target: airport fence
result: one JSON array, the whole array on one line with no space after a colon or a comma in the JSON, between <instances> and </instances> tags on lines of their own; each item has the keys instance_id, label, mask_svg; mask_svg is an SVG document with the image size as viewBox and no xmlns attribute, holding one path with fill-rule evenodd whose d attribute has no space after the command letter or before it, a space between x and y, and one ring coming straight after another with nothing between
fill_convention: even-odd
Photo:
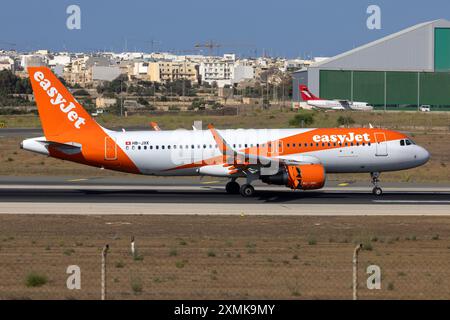
<instances>
[{"instance_id":1,"label":"airport fence","mask_svg":"<svg viewBox=\"0 0 450 320\"><path fill-rule=\"evenodd\" d=\"M310 244L296 248L279 248L276 254L267 251L263 245L249 243L242 247L226 246L219 248L201 247L180 241L178 248L145 246L133 248L110 246L106 252L103 248L81 246L80 242L69 248L64 245L23 253L20 248L2 247L0 251L0 299L101 299L103 293L105 299L353 299L353 266L352 262L354 243L329 243L321 245ZM450 249L446 255L432 247L412 248L394 252L374 249L366 246L358 252L357 267L357 299L450 299Z\"/></svg>"}]
</instances>

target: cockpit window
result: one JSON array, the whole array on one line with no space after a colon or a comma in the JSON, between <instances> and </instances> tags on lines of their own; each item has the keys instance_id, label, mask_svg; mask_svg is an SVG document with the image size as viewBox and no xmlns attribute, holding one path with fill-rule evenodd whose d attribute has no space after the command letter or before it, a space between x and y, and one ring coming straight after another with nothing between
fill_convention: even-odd
<instances>
[{"instance_id":1,"label":"cockpit window","mask_svg":"<svg viewBox=\"0 0 450 320\"><path fill-rule=\"evenodd\" d=\"M401 140L400 141L400 145L403 146L415 145L415 142L409 139L403 139Z\"/></svg>"}]
</instances>

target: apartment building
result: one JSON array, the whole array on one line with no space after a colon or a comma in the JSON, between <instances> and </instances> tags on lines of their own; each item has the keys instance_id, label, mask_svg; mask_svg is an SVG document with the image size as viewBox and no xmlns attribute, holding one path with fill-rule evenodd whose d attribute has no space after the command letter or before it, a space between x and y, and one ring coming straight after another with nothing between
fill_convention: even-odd
<instances>
[{"instance_id":1,"label":"apartment building","mask_svg":"<svg viewBox=\"0 0 450 320\"><path fill-rule=\"evenodd\" d=\"M222 58L214 57L208 57L203 60L200 64L199 71L202 82L206 82L210 84L216 83L218 87L222 87L226 85L231 85L234 77L235 55L233 54L225 54Z\"/></svg>"},{"instance_id":2,"label":"apartment building","mask_svg":"<svg viewBox=\"0 0 450 320\"><path fill-rule=\"evenodd\" d=\"M148 62L148 80L161 83L173 81L180 79L184 79L188 80L192 83L198 82L198 71L197 66L195 63L188 61L164 61Z\"/></svg>"}]
</instances>

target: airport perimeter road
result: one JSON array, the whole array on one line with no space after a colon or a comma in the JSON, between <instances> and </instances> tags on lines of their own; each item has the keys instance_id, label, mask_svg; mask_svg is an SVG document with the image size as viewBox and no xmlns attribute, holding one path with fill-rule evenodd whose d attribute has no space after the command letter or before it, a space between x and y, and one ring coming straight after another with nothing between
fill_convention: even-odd
<instances>
[{"instance_id":1,"label":"airport perimeter road","mask_svg":"<svg viewBox=\"0 0 450 320\"><path fill-rule=\"evenodd\" d=\"M152 186L145 180L129 180L117 178L85 180L81 179L43 178L0 178L0 214L184 214L223 215L368 215L450 215L450 188L439 185L388 185L384 188L385 194L381 197L376 197L371 194L368 186L340 184L331 185L322 190L305 192L301 191L294 192L282 187L258 185L256 197L244 198L239 195L230 195L225 193L222 181L200 181L191 179L151 179Z\"/></svg>"}]
</instances>

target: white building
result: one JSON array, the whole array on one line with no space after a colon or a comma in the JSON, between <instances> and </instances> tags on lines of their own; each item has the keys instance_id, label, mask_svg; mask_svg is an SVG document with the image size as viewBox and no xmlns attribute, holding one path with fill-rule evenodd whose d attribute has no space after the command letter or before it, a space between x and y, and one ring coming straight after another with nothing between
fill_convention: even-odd
<instances>
[{"instance_id":1,"label":"white building","mask_svg":"<svg viewBox=\"0 0 450 320\"><path fill-rule=\"evenodd\" d=\"M142 79L146 79L148 75L148 71L149 63L145 61L135 61L133 64L133 66L129 75L136 77L134 78Z\"/></svg>"},{"instance_id":2,"label":"white building","mask_svg":"<svg viewBox=\"0 0 450 320\"><path fill-rule=\"evenodd\" d=\"M202 82L206 82L210 84L216 83L218 87L222 87L226 85L232 85L233 80L234 76L235 58L235 54L225 54L222 58L214 57L208 57L200 63L199 72Z\"/></svg>"},{"instance_id":3,"label":"white building","mask_svg":"<svg viewBox=\"0 0 450 320\"><path fill-rule=\"evenodd\" d=\"M8 56L0 56L0 71L5 70L14 71L14 60Z\"/></svg>"},{"instance_id":4,"label":"white building","mask_svg":"<svg viewBox=\"0 0 450 320\"><path fill-rule=\"evenodd\" d=\"M255 74L254 69L252 66L238 64L234 66L233 79L233 83L238 83L245 80L249 80L254 79Z\"/></svg>"},{"instance_id":5,"label":"white building","mask_svg":"<svg viewBox=\"0 0 450 320\"><path fill-rule=\"evenodd\" d=\"M48 63L49 67L53 67L57 65L60 65L65 66L71 63L71 59L70 55L66 54L62 54L60 55L56 55L51 59L50 59Z\"/></svg>"},{"instance_id":6,"label":"white building","mask_svg":"<svg viewBox=\"0 0 450 320\"><path fill-rule=\"evenodd\" d=\"M47 64L46 58L45 56L37 55L23 55L21 56L20 65L25 69L31 67L46 66Z\"/></svg>"},{"instance_id":7,"label":"white building","mask_svg":"<svg viewBox=\"0 0 450 320\"><path fill-rule=\"evenodd\" d=\"M103 66L93 65L92 68L92 81L95 83L103 81L111 81L117 78L121 73L121 71L119 67L114 65L108 66Z\"/></svg>"}]
</instances>

